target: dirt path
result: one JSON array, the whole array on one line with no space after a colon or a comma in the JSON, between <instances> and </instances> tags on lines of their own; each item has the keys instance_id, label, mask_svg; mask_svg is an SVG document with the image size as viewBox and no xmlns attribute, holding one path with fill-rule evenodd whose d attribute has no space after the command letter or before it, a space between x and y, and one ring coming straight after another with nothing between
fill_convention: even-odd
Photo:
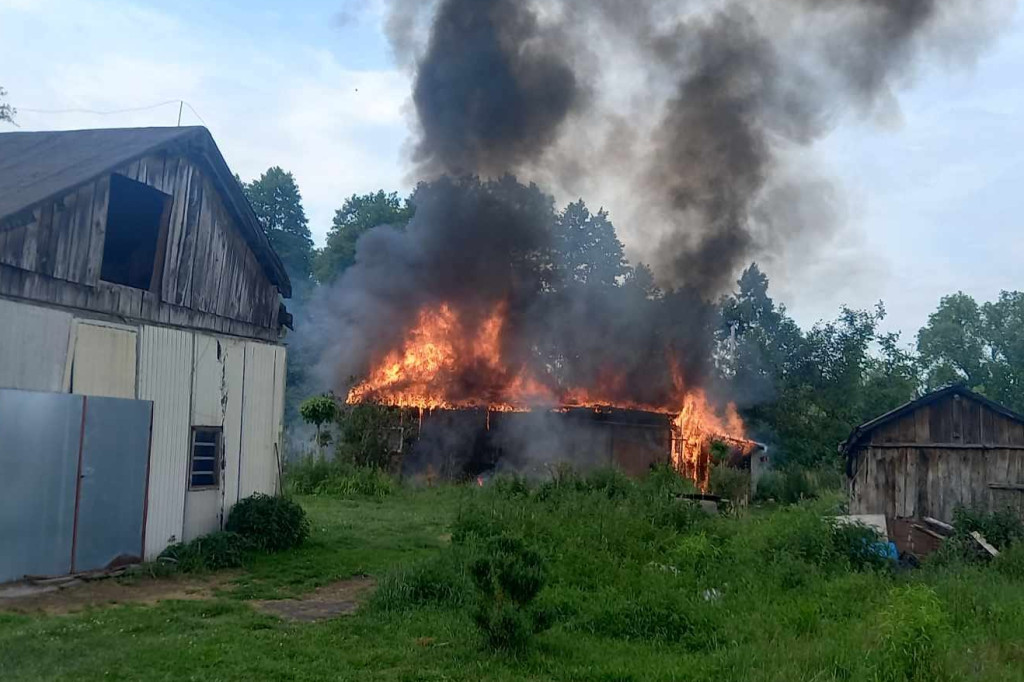
<instances>
[{"instance_id":1,"label":"dirt path","mask_svg":"<svg viewBox=\"0 0 1024 682\"><path fill-rule=\"evenodd\" d=\"M199 600L212 598L215 590L237 576L238 572L226 572L202 578L182 577L89 580L75 580L60 586L38 586L22 583L0 587L0 611L27 613L38 612L57 614L71 613L90 607L117 604L154 604L164 600Z\"/></svg>"},{"instance_id":2,"label":"dirt path","mask_svg":"<svg viewBox=\"0 0 1024 682\"><path fill-rule=\"evenodd\" d=\"M277 616L283 619L301 622L316 622L353 614L372 592L377 582L369 576L359 576L327 585L317 589L300 599L252 601L253 606L259 611Z\"/></svg>"}]
</instances>

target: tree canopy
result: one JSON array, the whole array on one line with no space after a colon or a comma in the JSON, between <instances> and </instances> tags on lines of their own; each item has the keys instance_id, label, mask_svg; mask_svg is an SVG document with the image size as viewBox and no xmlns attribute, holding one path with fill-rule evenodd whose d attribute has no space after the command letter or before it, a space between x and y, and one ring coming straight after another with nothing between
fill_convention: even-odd
<instances>
[{"instance_id":1,"label":"tree canopy","mask_svg":"<svg viewBox=\"0 0 1024 682\"><path fill-rule=\"evenodd\" d=\"M17 110L12 107L6 100L7 92L3 87L0 87L0 122L4 122L13 123Z\"/></svg>"},{"instance_id":2,"label":"tree canopy","mask_svg":"<svg viewBox=\"0 0 1024 682\"><path fill-rule=\"evenodd\" d=\"M293 284L300 294L309 283L312 273L314 251L313 244L299 189L292 174L275 165L270 168L257 179L243 185L247 197L264 228L271 244L280 257Z\"/></svg>"},{"instance_id":3,"label":"tree canopy","mask_svg":"<svg viewBox=\"0 0 1024 682\"><path fill-rule=\"evenodd\" d=\"M356 243L363 234L374 227L381 225L405 226L414 214L414 206L410 199L401 199L397 192L386 193L383 189L376 192L350 196L336 212L327 235L326 245L317 256L314 268L314 273L319 283L332 283L341 273L355 262Z\"/></svg>"}]
</instances>

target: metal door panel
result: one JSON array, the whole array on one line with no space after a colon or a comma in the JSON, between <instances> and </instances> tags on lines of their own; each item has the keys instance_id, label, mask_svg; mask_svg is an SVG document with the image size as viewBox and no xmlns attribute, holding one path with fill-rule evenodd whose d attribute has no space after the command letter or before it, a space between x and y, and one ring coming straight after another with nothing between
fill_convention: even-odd
<instances>
[{"instance_id":1,"label":"metal door panel","mask_svg":"<svg viewBox=\"0 0 1024 682\"><path fill-rule=\"evenodd\" d=\"M79 445L82 427L83 397L64 394L8 390L0 390L0 530L0 582L19 579L26 575L59 575L68 573L71 567Z\"/></svg>"},{"instance_id":2,"label":"metal door panel","mask_svg":"<svg viewBox=\"0 0 1024 682\"><path fill-rule=\"evenodd\" d=\"M88 397L86 402L77 526L73 571L85 571L105 568L114 563L140 560L143 555L143 530L148 470L152 402L100 397Z\"/></svg>"}]
</instances>

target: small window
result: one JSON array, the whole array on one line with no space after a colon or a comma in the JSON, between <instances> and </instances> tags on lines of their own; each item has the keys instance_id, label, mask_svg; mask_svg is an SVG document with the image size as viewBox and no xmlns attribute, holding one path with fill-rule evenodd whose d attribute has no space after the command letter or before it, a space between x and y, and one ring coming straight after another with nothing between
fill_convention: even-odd
<instances>
[{"instance_id":1,"label":"small window","mask_svg":"<svg viewBox=\"0 0 1024 682\"><path fill-rule=\"evenodd\" d=\"M106 230L101 271L101 280L149 291L154 284L158 284L163 265L163 254L172 197L145 184L131 180L118 174L111 174Z\"/></svg>"},{"instance_id":2,"label":"small window","mask_svg":"<svg viewBox=\"0 0 1024 682\"><path fill-rule=\"evenodd\" d=\"M219 484L221 457L222 429L218 427L193 427L189 479L189 489L217 488Z\"/></svg>"}]
</instances>

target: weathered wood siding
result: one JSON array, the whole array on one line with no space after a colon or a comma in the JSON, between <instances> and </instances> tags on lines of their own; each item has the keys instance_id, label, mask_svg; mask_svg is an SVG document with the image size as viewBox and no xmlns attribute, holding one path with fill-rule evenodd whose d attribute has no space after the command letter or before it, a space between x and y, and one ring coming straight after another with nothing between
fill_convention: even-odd
<instances>
[{"instance_id":1,"label":"weathered wood siding","mask_svg":"<svg viewBox=\"0 0 1024 682\"><path fill-rule=\"evenodd\" d=\"M851 513L876 513L899 518L930 516L950 522L957 505L993 510L1007 507L1024 514L1024 424L1009 418L976 401L957 395L951 395L877 428L854 454L854 467L850 485Z\"/></svg>"},{"instance_id":2,"label":"weathered wood siding","mask_svg":"<svg viewBox=\"0 0 1024 682\"><path fill-rule=\"evenodd\" d=\"M186 157L159 153L113 171L171 195L170 220L163 249L163 267L154 293L100 280L110 187L109 175L68 191L64 196L38 205L20 219L0 225L0 295L101 312L116 316L272 340L277 338L278 297L276 288L269 280L245 240L209 176Z\"/></svg>"}]
</instances>

